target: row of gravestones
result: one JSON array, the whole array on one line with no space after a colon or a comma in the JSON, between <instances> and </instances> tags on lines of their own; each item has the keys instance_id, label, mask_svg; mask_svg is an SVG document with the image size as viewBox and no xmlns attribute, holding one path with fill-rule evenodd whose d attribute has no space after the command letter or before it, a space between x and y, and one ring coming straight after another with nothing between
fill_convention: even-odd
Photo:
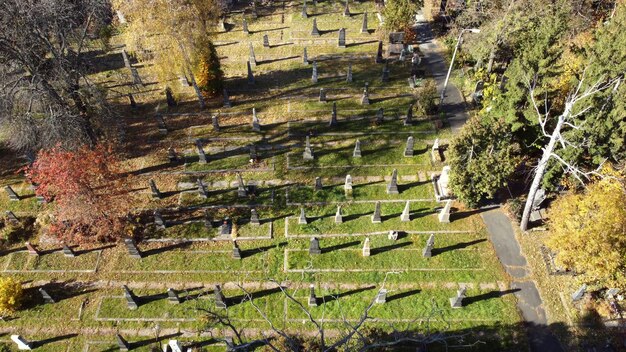
<instances>
[{"instance_id":1,"label":"row of gravestones","mask_svg":"<svg viewBox=\"0 0 626 352\"><path fill-rule=\"evenodd\" d=\"M238 184L237 189L237 195L241 198L245 198L251 195L256 193L256 188L254 185L250 185L246 186L240 173L237 173ZM149 179L149 185L151 192L152 197L156 199L160 199L164 198L164 194L160 191L153 179ZM199 177L196 181L197 187L197 193L203 198L208 198L209 193L206 185Z\"/></svg>"},{"instance_id":2,"label":"row of gravestones","mask_svg":"<svg viewBox=\"0 0 626 352\"><path fill-rule=\"evenodd\" d=\"M314 160L315 158L312 146L311 145L309 136L306 136L305 141L304 150L302 156L303 160L307 161ZM414 157L414 137L410 136L407 139L406 145L403 153L404 157ZM362 158L361 142L357 139L355 143L355 146L353 150L353 158Z\"/></svg>"},{"instance_id":3,"label":"row of gravestones","mask_svg":"<svg viewBox=\"0 0 626 352\"><path fill-rule=\"evenodd\" d=\"M21 197L10 185L8 185L4 187L4 189L8 196L10 201L20 201L28 197ZM36 195L37 202L41 204L41 203L45 203L46 201L45 197L38 195ZM36 188L35 184L31 187L36 190Z\"/></svg>"}]
</instances>

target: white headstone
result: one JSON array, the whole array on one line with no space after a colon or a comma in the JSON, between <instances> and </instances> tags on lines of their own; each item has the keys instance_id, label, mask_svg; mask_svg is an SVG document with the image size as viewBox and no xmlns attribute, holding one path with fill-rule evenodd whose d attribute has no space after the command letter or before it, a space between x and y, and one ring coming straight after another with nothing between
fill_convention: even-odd
<instances>
[{"instance_id":1,"label":"white headstone","mask_svg":"<svg viewBox=\"0 0 626 352\"><path fill-rule=\"evenodd\" d=\"M439 190L441 191L441 196L444 197L449 197L450 195L449 184L449 180L450 166L444 166L438 180L437 181Z\"/></svg>"},{"instance_id":2,"label":"white headstone","mask_svg":"<svg viewBox=\"0 0 626 352\"><path fill-rule=\"evenodd\" d=\"M444 223L449 223L450 221L450 212L451 208L452 200L447 200L444 206L438 215L439 222Z\"/></svg>"},{"instance_id":3,"label":"white headstone","mask_svg":"<svg viewBox=\"0 0 626 352\"><path fill-rule=\"evenodd\" d=\"M32 350L30 343L28 342L19 335L11 335L10 337L12 341L16 343L18 348L18 350Z\"/></svg>"}]
</instances>

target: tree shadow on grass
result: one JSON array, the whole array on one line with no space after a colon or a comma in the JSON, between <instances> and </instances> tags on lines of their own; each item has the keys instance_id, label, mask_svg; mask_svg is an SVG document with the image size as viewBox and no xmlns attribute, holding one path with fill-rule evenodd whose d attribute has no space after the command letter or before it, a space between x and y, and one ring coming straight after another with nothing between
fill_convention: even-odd
<instances>
[{"instance_id":1,"label":"tree shadow on grass","mask_svg":"<svg viewBox=\"0 0 626 352\"><path fill-rule=\"evenodd\" d=\"M371 249L370 253L372 256L396 249L408 246L412 244L414 242L409 241L408 242L404 242L386 246Z\"/></svg>"},{"instance_id":2,"label":"tree shadow on grass","mask_svg":"<svg viewBox=\"0 0 626 352\"><path fill-rule=\"evenodd\" d=\"M452 245L444 247L438 248L433 248L431 254L432 252L432 257L442 254L449 251L466 248L472 245L487 241L485 240L487 239L477 239L479 240L475 240L467 242L462 242Z\"/></svg>"},{"instance_id":3,"label":"tree shadow on grass","mask_svg":"<svg viewBox=\"0 0 626 352\"><path fill-rule=\"evenodd\" d=\"M344 249L350 247L358 245L362 242L359 241L350 241L352 242L343 243L341 244L328 247L322 248L322 253L328 253L332 252L336 250Z\"/></svg>"}]
</instances>

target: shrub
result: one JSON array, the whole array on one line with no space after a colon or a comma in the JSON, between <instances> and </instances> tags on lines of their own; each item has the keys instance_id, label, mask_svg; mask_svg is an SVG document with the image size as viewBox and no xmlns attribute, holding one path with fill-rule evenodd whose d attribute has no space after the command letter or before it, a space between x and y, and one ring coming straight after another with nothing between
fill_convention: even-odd
<instances>
[{"instance_id":1,"label":"shrub","mask_svg":"<svg viewBox=\"0 0 626 352\"><path fill-rule=\"evenodd\" d=\"M20 282L11 277L0 277L0 314L7 315L15 312L20 306L21 301L23 297L23 291L22 286Z\"/></svg>"}]
</instances>

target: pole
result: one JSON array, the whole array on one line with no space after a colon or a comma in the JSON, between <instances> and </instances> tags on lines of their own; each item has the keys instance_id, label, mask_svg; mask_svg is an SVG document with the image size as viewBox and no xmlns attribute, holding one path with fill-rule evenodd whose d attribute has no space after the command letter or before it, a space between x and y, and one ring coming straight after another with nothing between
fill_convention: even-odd
<instances>
[{"instance_id":1,"label":"pole","mask_svg":"<svg viewBox=\"0 0 626 352\"><path fill-rule=\"evenodd\" d=\"M454 62L461 40L463 33L468 29L462 29L460 33L455 48L447 74L441 93L440 100L440 108L442 107L446 90L453 66Z\"/></svg>"}]
</instances>

